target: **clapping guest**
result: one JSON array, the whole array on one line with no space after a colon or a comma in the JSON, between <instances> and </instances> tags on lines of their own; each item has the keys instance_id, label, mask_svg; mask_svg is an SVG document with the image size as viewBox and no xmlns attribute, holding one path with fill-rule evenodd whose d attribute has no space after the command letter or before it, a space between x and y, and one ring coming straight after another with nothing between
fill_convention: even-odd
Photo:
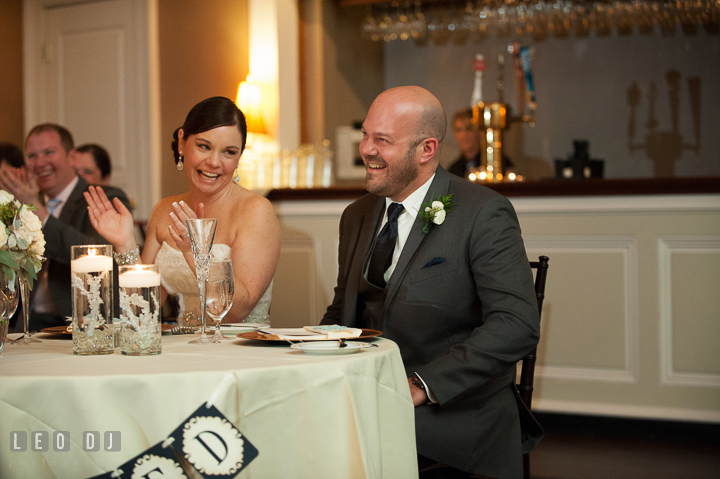
<instances>
[{"instance_id":1,"label":"clapping guest","mask_svg":"<svg viewBox=\"0 0 720 479\"><path fill-rule=\"evenodd\" d=\"M72 315L70 277L71 246L76 245L104 243L103 239L90 222L86 202L83 195L89 184L77 175L71 164L70 155L74 145L72 135L63 126L52 124L43 124L33 127L26 139L27 175L0 168L0 187L10 192L22 203L36 205L34 212L43 224L43 232L46 240L45 253L47 260L39 274L34 290L30 319L30 330L35 331L45 328L65 324L65 318ZM106 193L109 198L117 200L117 204L130 205L127 196L119 189L109 188Z\"/></svg>"},{"instance_id":2,"label":"clapping guest","mask_svg":"<svg viewBox=\"0 0 720 479\"><path fill-rule=\"evenodd\" d=\"M74 168L77 174L90 184L95 185L106 186L110 184L112 170L112 166L109 154L102 146L95 144L85 144L75 148L71 155Z\"/></svg>"},{"instance_id":3,"label":"clapping guest","mask_svg":"<svg viewBox=\"0 0 720 479\"><path fill-rule=\"evenodd\" d=\"M234 274L235 294L232 308L225 318L230 322L266 316L269 307L272 281L280 251L280 227L270 202L233 182L232 177L246 143L247 129L244 116L231 100L223 97L213 97L200 102L190 110L183 125L175 131L172 145L177 169L183 171L189 181L189 192L161 200L154 208L149 220L146 239L141 256L133 235L133 221L127 208L119 201L110 201L101 188L90 188L87 198L91 220L100 233L115 247L117 263L155 263L160 266L164 298L166 293L180 296L180 323L199 316L199 301L193 254L185 219L206 217L219 218L212 255L232 258Z\"/></svg>"},{"instance_id":4,"label":"clapping guest","mask_svg":"<svg viewBox=\"0 0 720 479\"><path fill-rule=\"evenodd\" d=\"M16 170L25 170L26 167L22 151L16 146L10 143L1 142L0 145L0 167L8 168L12 168Z\"/></svg>"}]
</instances>

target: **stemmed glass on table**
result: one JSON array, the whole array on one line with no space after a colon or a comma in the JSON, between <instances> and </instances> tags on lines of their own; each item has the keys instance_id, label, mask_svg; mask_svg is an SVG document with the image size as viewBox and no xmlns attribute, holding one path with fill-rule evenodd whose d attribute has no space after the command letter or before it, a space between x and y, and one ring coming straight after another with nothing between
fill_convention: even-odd
<instances>
[{"instance_id":1,"label":"stemmed glass on table","mask_svg":"<svg viewBox=\"0 0 720 479\"><path fill-rule=\"evenodd\" d=\"M15 283L15 280L10 281L7 277L2 269L0 267L0 333L3 337L0 340L0 352L2 352L4 342L7 338L9 317L12 317L15 312L18 305L19 294L18 287Z\"/></svg>"},{"instance_id":2,"label":"stemmed glass on table","mask_svg":"<svg viewBox=\"0 0 720 479\"><path fill-rule=\"evenodd\" d=\"M29 329L30 307L30 291L29 280L26 272L17 272L17 281L20 292L20 297L22 301L22 319L24 328L24 332L22 336L16 339L8 341L11 344L28 344L41 343L42 341L32 338ZM17 303L15 303L15 308L17 308ZM15 313L13 309L13 312L9 316Z\"/></svg>"},{"instance_id":3,"label":"stemmed glass on table","mask_svg":"<svg viewBox=\"0 0 720 479\"><path fill-rule=\"evenodd\" d=\"M195 263L196 275L198 283L201 317L201 338L188 342L192 344L209 344L213 342L206 336L206 305L205 301L206 291L206 281L208 278L210 258L211 253L218 220L215 218L205 218L203 219L187 219L186 224L191 243Z\"/></svg>"},{"instance_id":4,"label":"stemmed glass on table","mask_svg":"<svg viewBox=\"0 0 720 479\"><path fill-rule=\"evenodd\" d=\"M208 278L206 282L206 313L215 321L216 327L212 342L219 342L224 339L220 329L220 323L231 307L233 303L234 291L234 279L233 275L232 262L230 258L222 259L212 258L210 261Z\"/></svg>"}]
</instances>

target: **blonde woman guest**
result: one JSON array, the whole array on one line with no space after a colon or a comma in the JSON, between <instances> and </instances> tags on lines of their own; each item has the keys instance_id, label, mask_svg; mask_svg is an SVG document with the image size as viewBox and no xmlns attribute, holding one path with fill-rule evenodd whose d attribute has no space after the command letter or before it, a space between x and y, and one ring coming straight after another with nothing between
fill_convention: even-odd
<instances>
[{"instance_id":1,"label":"blonde woman guest","mask_svg":"<svg viewBox=\"0 0 720 479\"><path fill-rule=\"evenodd\" d=\"M128 210L118 201L109 202L101 187L90 187L86 195L91 223L115 248L118 265L139 262L160 265L164 300L167 293L178 295L180 308L179 323L193 322L199 315L199 303L194 261L185 220L192 218L219 218L213 248L214 257L231 257L233 265L235 292L233 306L223 322L255 321L264 318L269 308L273 278L280 251L280 227L270 202L233 182L232 177L245 146L247 130L244 116L231 100L223 97L213 97L200 102L190 110L183 125L175 131L172 145L177 169L185 172L191 189L183 194L162 199L153 209L148 225L146 241L140 259L133 233L133 219Z\"/></svg>"}]
</instances>

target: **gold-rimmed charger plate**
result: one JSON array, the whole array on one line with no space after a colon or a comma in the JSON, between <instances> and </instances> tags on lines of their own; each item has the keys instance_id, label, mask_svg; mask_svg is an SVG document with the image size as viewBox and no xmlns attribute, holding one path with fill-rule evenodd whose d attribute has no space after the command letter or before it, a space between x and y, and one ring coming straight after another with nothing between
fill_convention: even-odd
<instances>
[{"instance_id":1,"label":"gold-rimmed charger plate","mask_svg":"<svg viewBox=\"0 0 720 479\"><path fill-rule=\"evenodd\" d=\"M57 326L53 327L43 328L40 332L49 334L53 334L72 335L72 331L68 330L68 326ZM173 328L173 325L167 324L161 324L161 331L167 331Z\"/></svg>"},{"instance_id":2,"label":"gold-rimmed charger plate","mask_svg":"<svg viewBox=\"0 0 720 479\"><path fill-rule=\"evenodd\" d=\"M256 340L265 342L276 343L303 342L302 337L296 340L288 339L268 339L263 334L256 331L249 332L238 334L237 337L244 339ZM354 341L360 339L366 339L381 336L383 331L367 329L362 329L362 333L359 337L349 338L342 338L347 341ZM312 342L319 341L337 341L337 339L316 339Z\"/></svg>"}]
</instances>

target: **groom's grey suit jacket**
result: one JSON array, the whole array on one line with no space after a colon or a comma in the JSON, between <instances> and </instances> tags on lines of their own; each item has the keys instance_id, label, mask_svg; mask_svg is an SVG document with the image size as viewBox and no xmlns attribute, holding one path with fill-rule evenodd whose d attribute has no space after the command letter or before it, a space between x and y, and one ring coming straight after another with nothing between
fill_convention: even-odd
<instances>
[{"instance_id":1,"label":"groom's grey suit jacket","mask_svg":"<svg viewBox=\"0 0 720 479\"><path fill-rule=\"evenodd\" d=\"M532 278L516 215L510 201L493 191L450 174L439 166L423 204L432 198L452 194L453 207L442 225L433 225L428 234L423 234L424 219L418 215L387 286L382 322L383 336L398 343L408 377L415 371L421 376L439 402L415 408L418 453L445 464L470 472L498 478L522 478L522 453L531 450L542 436L542 430L519 398L515 385L516 363L536 346L539 338L539 319ZM321 323L354 326L358 324L357 309L359 284L385 209L385 199L369 193L346 208L340 223L339 271L334 298Z\"/></svg>"}]
</instances>

